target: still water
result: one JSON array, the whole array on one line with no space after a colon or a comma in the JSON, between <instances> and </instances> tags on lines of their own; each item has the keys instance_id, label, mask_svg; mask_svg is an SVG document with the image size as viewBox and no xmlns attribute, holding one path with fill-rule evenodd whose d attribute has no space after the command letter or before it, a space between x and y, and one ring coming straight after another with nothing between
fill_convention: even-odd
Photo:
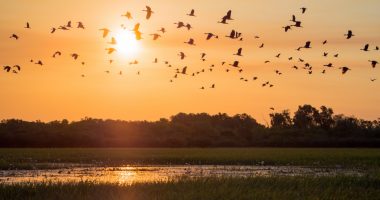
<instances>
[{"instance_id":1,"label":"still water","mask_svg":"<svg viewBox=\"0 0 380 200\"><path fill-rule=\"evenodd\" d=\"M181 177L253 177L262 176L266 177L271 176L326 176L347 175L360 176L364 174L359 170L338 168L316 168L308 167L286 166L228 166L193 165L189 166L136 166L114 167L67 167L60 169L34 170L0 170L0 183L6 183L10 184L15 183L40 182L69 182L92 181L107 183L112 183L129 184L136 183L159 182L171 180Z\"/></svg>"}]
</instances>

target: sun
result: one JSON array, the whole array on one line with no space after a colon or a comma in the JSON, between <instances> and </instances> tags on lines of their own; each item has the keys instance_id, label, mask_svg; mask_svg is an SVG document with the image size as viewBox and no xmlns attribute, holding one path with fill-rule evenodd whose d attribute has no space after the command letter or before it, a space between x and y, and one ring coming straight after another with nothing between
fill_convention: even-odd
<instances>
[{"instance_id":1,"label":"sun","mask_svg":"<svg viewBox=\"0 0 380 200\"><path fill-rule=\"evenodd\" d=\"M141 49L141 45L139 41L137 41L133 32L128 30L122 30L115 34L115 38L117 43L116 46L115 46L118 53L120 55L124 57L128 57L130 58L137 55L140 51Z\"/></svg>"}]
</instances>

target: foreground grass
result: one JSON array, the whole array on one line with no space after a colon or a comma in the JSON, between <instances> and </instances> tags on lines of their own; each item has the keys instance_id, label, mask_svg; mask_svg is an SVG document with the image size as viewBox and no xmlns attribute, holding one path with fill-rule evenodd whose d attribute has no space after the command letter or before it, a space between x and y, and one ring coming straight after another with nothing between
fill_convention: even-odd
<instances>
[{"instance_id":1,"label":"foreground grass","mask_svg":"<svg viewBox=\"0 0 380 200\"><path fill-rule=\"evenodd\" d=\"M282 177L262 178L212 178L182 179L165 183L145 183L129 185L105 184L92 183L88 182L74 183L48 183L30 184L0 185L0 199L131 199L135 200L144 199L209 199L296 199L380 199L380 178L360 177Z\"/></svg>"},{"instance_id":2,"label":"foreground grass","mask_svg":"<svg viewBox=\"0 0 380 200\"><path fill-rule=\"evenodd\" d=\"M371 168L380 168L380 149L329 149L307 148L234 148L202 149L198 148L190 149L170 149L160 148L136 149L132 148L108 149L97 148L95 149L81 149L69 148L67 149L0 149L0 169L22 169L45 168L51 167L41 163L72 163L89 164L109 166L126 165L161 165L199 164L206 165L256 165L263 162L267 165L291 165L314 166L331 166L335 167L338 165L344 167Z\"/></svg>"}]
</instances>

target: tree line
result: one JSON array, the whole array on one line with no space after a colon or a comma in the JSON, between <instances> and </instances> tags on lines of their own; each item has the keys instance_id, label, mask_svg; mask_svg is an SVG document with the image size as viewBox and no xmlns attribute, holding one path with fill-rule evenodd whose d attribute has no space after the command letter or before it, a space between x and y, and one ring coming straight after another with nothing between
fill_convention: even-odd
<instances>
[{"instance_id":1,"label":"tree line","mask_svg":"<svg viewBox=\"0 0 380 200\"><path fill-rule=\"evenodd\" d=\"M322 105L319 109L309 105L302 105L292 116L288 109L281 112L274 112L270 114L270 126L264 126L247 114L240 114L232 116L221 113L214 115L210 115L206 113L194 114L179 113L167 119L163 118L155 122L143 121L128 121L85 118L79 121L68 122L68 120L54 121L46 123L38 121L32 122L14 119L0 121L0 147L380 147L380 120L370 121L342 115L335 115L332 109Z\"/></svg>"}]
</instances>

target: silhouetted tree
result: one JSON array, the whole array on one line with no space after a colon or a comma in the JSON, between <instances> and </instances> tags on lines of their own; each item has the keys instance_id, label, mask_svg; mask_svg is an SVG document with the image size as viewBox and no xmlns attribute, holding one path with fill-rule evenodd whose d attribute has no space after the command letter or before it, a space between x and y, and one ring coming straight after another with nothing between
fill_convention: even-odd
<instances>
[{"instance_id":1,"label":"silhouetted tree","mask_svg":"<svg viewBox=\"0 0 380 200\"><path fill-rule=\"evenodd\" d=\"M289 110L285 110L280 113L272 113L270 114L271 122L272 127L275 128L281 129L285 128L290 128L292 125L292 118L291 118Z\"/></svg>"},{"instance_id":2,"label":"silhouetted tree","mask_svg":"<svg viewBox=\"0 0 380 200\"><path fill-rule=\"evenodd\" d=\"M298 110L296 111L293 119L294 125L295 127L303 129L310 129L318 126L319 125L318 122L320 118L319 116L319 112L317 109L310 105L305 105L303 106L299 106Z\"/></svg>"}]
</instances>

